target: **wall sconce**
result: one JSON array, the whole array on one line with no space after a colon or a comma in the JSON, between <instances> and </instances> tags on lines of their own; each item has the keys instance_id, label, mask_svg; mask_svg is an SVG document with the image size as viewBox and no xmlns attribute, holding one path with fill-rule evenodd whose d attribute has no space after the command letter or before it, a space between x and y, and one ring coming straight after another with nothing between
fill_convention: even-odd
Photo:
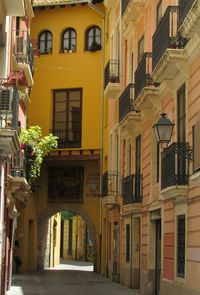
<instances>
[{"instance_id":1,"label":"wall sconce","mask_svg":"<svg viewBox=\"0 0 200 295\"><path fill-rule=\"evenodd\" d=\"M175 124L170 121L166 116L166 113L160 113L161 117L158 121L153 127L158 143L166 143L168 146L168 144L171 140L174 126Z\"/></svg>"}]
</instances>

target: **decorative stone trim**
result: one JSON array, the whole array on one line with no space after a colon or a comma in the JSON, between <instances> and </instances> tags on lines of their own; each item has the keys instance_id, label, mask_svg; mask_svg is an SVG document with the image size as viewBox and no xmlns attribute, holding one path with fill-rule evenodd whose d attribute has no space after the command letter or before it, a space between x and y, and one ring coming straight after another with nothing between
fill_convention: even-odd
<instances>
[{"instance_id":1,"label":"decorative stone trim","mask_svg":"<svg viewBox=\"0 0 200 295\"><path fill-rule=\"evenodd\" d=\"M199 31L200 23L200 0L196 0L194 3L194 4L189 12L186 17L181 26L180 31L181 35L186 38L190 38L189 39L194 37L195 33L199 34L200 30Z\"/></svg>"}]
</instances>

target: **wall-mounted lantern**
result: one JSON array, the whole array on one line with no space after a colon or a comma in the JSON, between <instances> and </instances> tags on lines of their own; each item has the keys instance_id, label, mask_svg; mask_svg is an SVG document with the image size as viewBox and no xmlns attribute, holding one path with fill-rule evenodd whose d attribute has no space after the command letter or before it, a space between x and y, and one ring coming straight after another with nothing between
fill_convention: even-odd
<instances>
[{"instance_id":1,"label":"wall-mounted lantern","mask_svg":"<svg viewBox=\"0 0 200 295\"><path fill-rule=\"evenodd\" d=\"M160 113L161 117L155 125L153 126L154 130L158 143L166 143L168 146L168 144L171 140L174 126L175 124L173 123L167 118L165 113Z\"/></svg>"}]
</instances>

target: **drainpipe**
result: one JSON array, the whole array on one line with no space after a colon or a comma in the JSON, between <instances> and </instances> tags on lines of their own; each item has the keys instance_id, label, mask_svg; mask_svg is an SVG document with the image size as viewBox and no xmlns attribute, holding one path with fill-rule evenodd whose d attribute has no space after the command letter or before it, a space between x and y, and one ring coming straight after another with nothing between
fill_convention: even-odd
<instances>
[{"instance_id":1,"label":"drainpipe","mask_svg":"<svg viewBox=\"0 0 200 295\"><path fill-rule=\"evenodd\" d=\"M104 116L103 114L104 106L104 60L105 50L104 45L104 41L105 21L105 15L103 11L102 11L98 8L92 3L92 0L88 0L88 6L92 9L98 13L102 16L102 35L101 33L102 39L102 65L102 89L101 98L100 123L101 124L100 127L100 203L99 230L100 251L100 256L99 260L100 264L100 274L101 272L101 260L102 252L101 254L102 246L102 203L101 199L102 193L102 185L103 165L103 126Z\"/></svg>"}]
</instances>

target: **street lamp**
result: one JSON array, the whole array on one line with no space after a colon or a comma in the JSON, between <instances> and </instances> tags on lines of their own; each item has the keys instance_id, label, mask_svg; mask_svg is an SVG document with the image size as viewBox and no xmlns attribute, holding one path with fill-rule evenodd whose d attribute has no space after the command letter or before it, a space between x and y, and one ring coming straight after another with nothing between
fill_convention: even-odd
<instances>
[{"instance_id":1,"label":"street lamp","mask_svg":"<svg viewBox=\"0 0 200 295\"><path fill-rule=\"evenodd\" d=\"M166 116L166 113L160 113L161 117L158 121L153 127L158 143L166 143L168 146L168 144L171 140L173 129L175 124L170 121Z\"/></svg>"}]
</instances>

